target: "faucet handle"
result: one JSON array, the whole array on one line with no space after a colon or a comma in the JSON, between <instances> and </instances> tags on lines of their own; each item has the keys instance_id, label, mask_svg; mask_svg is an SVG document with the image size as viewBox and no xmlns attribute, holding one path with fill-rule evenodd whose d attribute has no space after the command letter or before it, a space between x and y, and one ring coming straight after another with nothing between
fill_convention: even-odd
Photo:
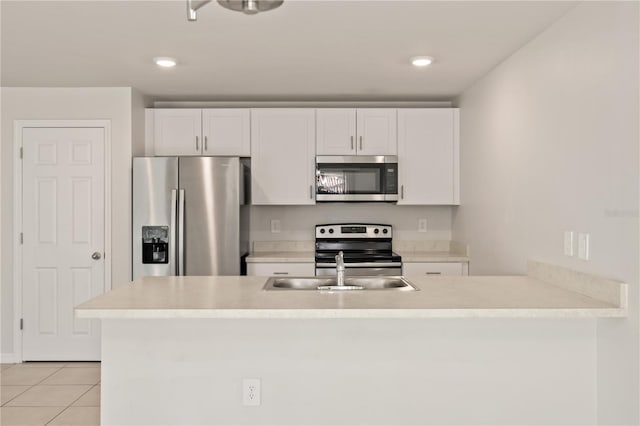
<instances>
[{"instance_id":1,"label":"faucet handle","mask_svg":"<svg viewBox=\"0 0 640 426\"><path fill-rule=\"evenodd\" d=\"M337 255L335 257L336 262L343 262L344 258L344 256L343 251L339 251Z\"/></svg>"}]
</instances>

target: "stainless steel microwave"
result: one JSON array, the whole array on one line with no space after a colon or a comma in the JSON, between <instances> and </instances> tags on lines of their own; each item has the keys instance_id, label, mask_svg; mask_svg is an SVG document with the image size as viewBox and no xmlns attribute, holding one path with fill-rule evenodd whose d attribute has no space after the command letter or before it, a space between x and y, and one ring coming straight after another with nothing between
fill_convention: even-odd
<instances>
[{"instance_id":1,"label":"stainless steel microwave","mask_svg":"<svg viewBox=\"0 0 640 426\"><path fill-rule=\"evenodd\" d=\"M397 156L317 156L316 161L316 202L394 202L398 200L398 163Z\"/></svg>"}]
</instances>

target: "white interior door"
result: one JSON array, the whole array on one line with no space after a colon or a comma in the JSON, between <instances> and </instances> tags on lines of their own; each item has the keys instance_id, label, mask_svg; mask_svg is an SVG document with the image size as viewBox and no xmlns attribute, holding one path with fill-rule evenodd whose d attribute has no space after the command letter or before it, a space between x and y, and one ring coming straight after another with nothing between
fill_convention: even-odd
<instances>
[{"instance_id":1,"label":"white interior door","mask_svg":"<svg viewBox=\"0 0 640 426\"><path fill-rule=\"evenodd\" d=\"M100 360L100 326L97 320L78 319L74 317L74 306L104 292L105 286L105 172L104 168L105 130L101 128L22 128L23 163L22 172L23 239L22 268L23 360Z\"/></svg>"}]
</instances>

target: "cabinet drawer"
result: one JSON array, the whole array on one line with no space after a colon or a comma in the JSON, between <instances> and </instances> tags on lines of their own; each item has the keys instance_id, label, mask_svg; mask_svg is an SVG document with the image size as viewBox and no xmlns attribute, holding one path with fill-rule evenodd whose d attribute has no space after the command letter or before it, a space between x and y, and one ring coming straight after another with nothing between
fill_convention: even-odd
<instances>
[{"instance_id":1,"label":"cabinet drawer","mask_svg":"<svg viewBox=\"0 0 640 426\"><path fill-rule=\"evenodd\" d=\"M438 262L410 263L405 262L403 265L403 274L408 276L413 275L447 275L451 276L468 275L467 264L462 262Z\"/></svg>"},{"instance_id":2,"label":"cabinet drawer","mask_svg":"<svg viewBox=\"0 0 640 426\"><path fill-rule=\"evenodd\" d=\"M254 276L279 276L283 275L296 276L315 276L315 263L247 263L247 275Z\"/></svg>"}]
</instances>

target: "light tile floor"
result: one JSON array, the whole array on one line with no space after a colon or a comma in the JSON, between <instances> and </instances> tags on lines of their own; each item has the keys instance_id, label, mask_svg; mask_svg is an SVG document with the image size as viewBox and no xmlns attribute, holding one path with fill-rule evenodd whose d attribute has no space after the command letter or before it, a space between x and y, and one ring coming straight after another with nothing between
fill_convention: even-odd
<instances>
[{"instance_id":1,"label":"light tile floor","mask_svg":"<svg viewBox=\"0 0 640 426\"><path fill-rule=\"evenodd\" d=\"M64 425L92 426L99 425L100 397L100 363L74 362L30 362L19 364L0 364L0 425L7 426Z\"/></svg>"}]
</instances>

